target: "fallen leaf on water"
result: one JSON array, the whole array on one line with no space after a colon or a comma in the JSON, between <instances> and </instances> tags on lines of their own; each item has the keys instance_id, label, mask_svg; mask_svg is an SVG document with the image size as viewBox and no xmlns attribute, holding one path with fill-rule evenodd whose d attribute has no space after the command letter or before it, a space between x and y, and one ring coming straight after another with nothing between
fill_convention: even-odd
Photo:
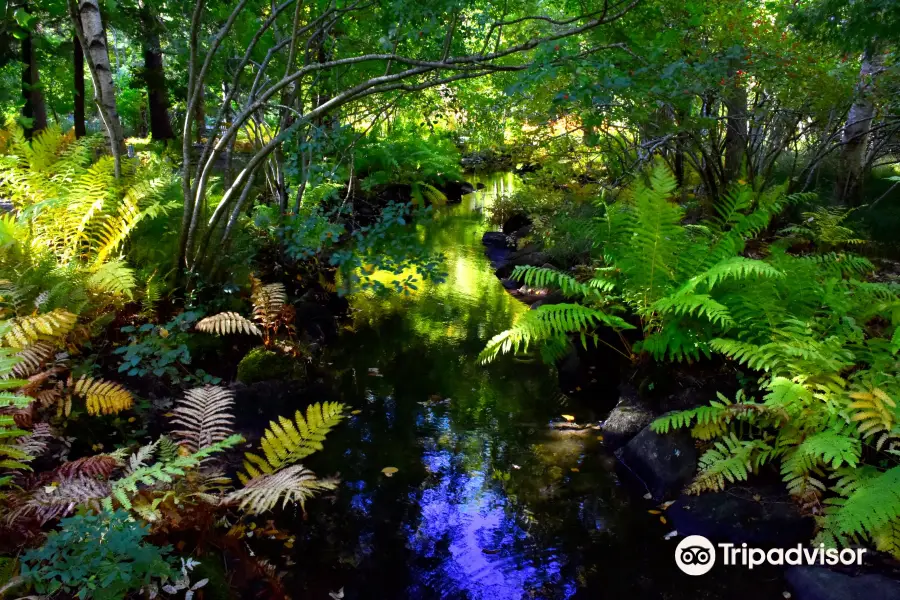
<instances>
[{"instance_id":1,"label":"fallen leaf on water","mask_svg":"<svg viewBox=\"0 0 900 600\"><path fill-rule=\"evenodd\" d=\"M666 510L675 502L674 500L670 500L665 502L658 507L662 509L662 510Z\"/></svg>"},{"instance_id":2,"label":"fallen leaf on water","mask_svg":"<svg viewBox=\"0 0 900 600\"><path fill-rule=\"evenodd\" d=\"M790 599L792 596L790 592L786 591L784 591L782 595L785 599Z\"/></svg>"},{"instance_id":3,"label":"fallen leaf on water","mask_svg":"<svg viewBox=\"0 0 900 600\"><path fill-rule=\"evenodd\" d=\"M651 500L652 498L652 494L648 492L643 497L643 499L647 500Z\"/></svg>"},{"instance_id":4,"label":"fallen leaf on water","mask_svg":"<svg viewBox=\"0 0 900 600\"><path fill-rule=\"evenodd\" d=\"M761 500L761 496L757 494L755 494L754 496L753 494L753 499L758 502L762 501Z\"/></svg>"},{"instance_id":5,"label":"fallen leaf on water","mask_svg":"<svg viewBox=\"0 0 900 600\"><path fill-rule=\"evenodd\" d=\"M361 410L360 410L356 409L358 410L354 410L349 414L353 415L357 415L361 413Z\"/></svg>"},{"instance_id":6,"label":"fallen leaf on water","mask_svg":"<svg viewBox=\"0 0 900 600\"><path fill-rule=\"evenodd\" d=\"M337 592L329 592L329 596L334 600L341 600L344 596L344 589L343 587Z\"/></svg>"},{"instance_id":7,"label":"fallen leaf on water","mask_svg":"<svg viewBox=\"0 0 900 600\"><path fill-rule=\"evenodd\" d=\"M676 536L678 535L678 534L677 530L673 530L664 536L664 539L667 540L671 539Z\"/></svg>"},{"instance_id":8,"label":"fallen leaf on water","mask_svg":"<svg viewBox=\"0 0 900 600\"><path fill-rule=\"evenodd\" d=\"M574 467L570 469L572 470L571 471L575 473L579 473L581 471L578 468Z\"/></svg>"},{"instance_id":9,"label":"fallen leaf on water","mask_svg":"<svg viewBox=\"0 0 900 600\"><path fill-rule=\"evenodd\" d=\"M664 524L668 523L667 522L666 518L664 516L660 516L659 518L661 523Z\"/></svg>"},{"instance_id":10,"label":"fallen leaf on water","mask_svg":"<svg viewBox=\"0 0 900 600\"><path fill-rule=\"evenodd\" d=\"M596 437L598 441L603 441L604 439L605 438L601 435Z\"/></svg>"},{"instance_id":11,"label":"fallen leaf on water","mask_svg":"<svg viewBox=\"0 0 900 600\"><path fill-rule=\"evenodd\" d=\"M564 415L561 415L566 421L571 422L575 420L575 417L572 415L562 414Z\"/></svg>"},{"instance_id":12,"label":"fallen leaf on water","mask_svg":"<svg viewBox=\"0 0 900 600\"><path fill-rule=\"evenodd\" d=\"M658 515L662 514L661 511L657 510L648 510L648 512L649 514Z\"/></svg>"},{"instance_id":13,"label":"fallen leaf on water","mask_svg":"<svg viewBox=\"0 0 900 600\"><path fill-rule=\"evenodd\" d=\"M482 549L483 554L492 555L498 554L500 553L500 549Z\"/></svg>"},{"instance_id":14,"label":"fallen leaf on water","mask_svg":"<svg viewBox=\"0 0 900 600\"><path fill-rule=\"evenodd\" d=\"M511 464L512 468L517 470L521 469L521 466L516 464Z\"/></svg>"},{"instance_id":15,"label":"fallen leaf on water","mask_svg":"<svg viewBox=\"0 0 900 600\"><path fill-rule=\"evenodd\" d=\"M398 468L389 466L382 469L382 473L386 476L388 477L392 477L394 473L395 475L399 470Z\"/></svg>"}]
</instances>

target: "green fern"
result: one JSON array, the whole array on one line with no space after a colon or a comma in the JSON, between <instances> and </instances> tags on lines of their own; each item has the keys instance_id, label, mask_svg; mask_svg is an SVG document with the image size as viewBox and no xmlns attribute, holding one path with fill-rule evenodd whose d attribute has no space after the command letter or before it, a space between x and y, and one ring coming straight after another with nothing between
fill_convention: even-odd
<instances>
[{"instance_id":1,"label":"green fern","mask_svg":"<svg viewBox=\"0 0 900 600\"><path fill-rule=\"evenodd\" d=\"M284 417L279 417L278 422L271 421L260 442L261 455L253 453L245 453L244 468L246 473L239 473L240 480L245 483L264 474L271 474L282 468L296 463L322 448L326 435L343 420L346 406L336 402L326 402L308 405L305 417L301 411L296 411L293 421Z\"/></svg>"},{"instance_id":2,"label":"green fern","mask_svg":"<svg viewBox=\"0 0 900 600\"><path fill-rule=\"evenodd\" d=\"M590 330L600 325L605 325L620 330L633 329L634 327L619 317L610 315L599 309L591 308L576 304L541 305L536 309L527 311L512 328L493 337L479 356L479 360L483 363L491 362L500 354L525 352L532 343L558 339L561 334L576 333L580 334L584 345Z\"/></svg>"}]
</instances>

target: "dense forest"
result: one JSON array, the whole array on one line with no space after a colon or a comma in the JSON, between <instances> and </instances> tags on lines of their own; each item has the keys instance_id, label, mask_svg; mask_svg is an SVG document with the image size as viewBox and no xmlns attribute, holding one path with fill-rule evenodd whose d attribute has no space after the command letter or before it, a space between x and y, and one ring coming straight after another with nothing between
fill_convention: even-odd
<instances>
[{"instance_id":1,"label":"dense forest","mask_svg":"<svg viewBox=\"0 0 900 600\"><path fill-rule=\"evenodd\" d=\"M884 0L4 0L0 21L0 598L761 598L900 598L900 0ZM862 562L716 566L706 577L685 576L678 541L693 534L741 547L858 550Z\"/></svg>"}]
</instances>

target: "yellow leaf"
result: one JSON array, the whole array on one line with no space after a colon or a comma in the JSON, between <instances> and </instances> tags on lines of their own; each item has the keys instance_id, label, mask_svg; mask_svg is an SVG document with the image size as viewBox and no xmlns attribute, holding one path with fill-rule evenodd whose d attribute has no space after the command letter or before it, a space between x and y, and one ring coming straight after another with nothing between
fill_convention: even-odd
<instances>
[{"instance_id":1,"label":"yellow leaf","mask_svg":"<svg viewBox=\"0 0 900 600\"><path fill-rule=\"evenodd\" d=\"M660 516L659 518L661 523L664 524L668 523L667 522L666 518L664 516Z\"/></svg>"},{"instance_id":2,"label":"yellow leaf","mask_svg":"<svg viewBox=\"0 0 900 600\"><path fill-rule=\"evenodd\" d=\"M658 515L662 514L661 511L657 510L648 510L648 512L649 514Z\"/></svg>"},{"instance_id":3,"label":"yellow leaf","mask_svg":"<svg viewBox=\"0 0 900 600\"><path fill-rule=\"evenodd\" d=\"M575 417L572 415L562 414L564 415L561 415L566 421L571 422L575 420Z\"/></svg>"},{"instance_id":4,"label":"yellow leaf","mask_svg":"<svg viewBox=\"0 0 900 600\"><path fill-rule=\"evenodd\" d=\"M581 471L577 468L573 467L572 469L571 467L571 471L575 473L579 473Z\"/></svg>"},{"instance_id":5,"label":"yellow leaf","mask_svg":"<svg viewBox=\"0 0 900 600\"><path fill-rule=\"evenodd\" d=\"M159 327L159 332L160 336L164 339L169 337L169 333L168 330L163 327Z\"/></svg>"},{"instance_id":6,"label":"yellow leaf","mask_svg":"<svg viewBox=\"0 0 900 600\"><path fill-rule=\"evenodd\" d=\"M361 410L354 410L349 414L354 415L356 415L361 414Z\"/></svg>"},{"instance_id":7,"label":"yellow leaf","mask_svg":"<svg viewBox=\"0 0 900 600\"><path fill-rule=\"evenodd\" d=\"M399 469L395 467L390 467L390 466L382 469L382 473L386 476L388 477L392 477L393 475L399 471Z\"/></svg>"}]
</instances>

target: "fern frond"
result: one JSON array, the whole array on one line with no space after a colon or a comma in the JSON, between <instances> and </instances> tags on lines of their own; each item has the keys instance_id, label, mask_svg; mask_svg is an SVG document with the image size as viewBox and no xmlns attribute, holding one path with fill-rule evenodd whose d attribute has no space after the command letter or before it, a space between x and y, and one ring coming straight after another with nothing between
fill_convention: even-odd
<instances>
[{"instance_id":1,"label":"fern frond","mask_svg":"<svg viewBox=\"0 0 900 600\"><path fill-rule=\"evenodd\" d=\"M346 406L335 402L326 402L308 405L305 418L301 411L296 411L293 421L284 417L279 417L278 422L271 421L260 442L262 456L252 453L245 453L244 467L246 472L238 474L241 481L245 482L264 473L272 473L288 465L293 464L322 449L322 443L329 432L343 420Z\"/></svg>"},{"instance_id":2,"label":"fern frond","mask_svg":"<svg viewBox=\"0 0 900 600\"><path fill-rule=\"evenodd\" d=\"M251 279L252 285L251 299L253 304L253 314L255 319L265 327L269 327L277 322L278 318L282 311L287 300L287 297L284 285L280 283L263 284L254 277Z\"/></svg>"},{"instance_id":3,"label":"fern frond","mask_svg":"<svg viewBox=\"0 0 900 600\"><path fill-rule=\"evenodd\" d=\"M564 295L571 297L598 297L599 288L577 281L574 277L548 268L519 265L512 271L511 278L521 281L526 285L535 288L557 287Z\"/></svg>"},{"instance_id":4,"label":"fern frond","mask_svg":"<svg viewBox=\"0 0 900 600\"><path fill-rule=\"evenodd\" d=\"M131 300L136 284L134 271L122 261L115 260L99 265L88 278L87 283L89 289L98 293L113 295L121 295Z\"/></svg>"},{"instance_id":5,"label":"fern frond","mask_svg":"<svg viewBox=\"0 0 900 600\"><path fill-rule=\"evenodd\" d=\"M555 339L561 334L576 333L585 333L601 324L622 330L635 328L619 317L610 315L599 309L586 307L578 304L555 304L553 305L542 305L536 309L525 312L512 328L493 337L479 355L479 359L483 364L494 360L498 354L525 352L532 343Z\"/></svg>"},{"instance_id":6,"label":"fern frond","mask_svg":"<svg viewBox=\"0 0 900 600\"><path fill-rule=\"evenodd\" d=\"M253 322L239 314L234 312L224 312L219 314L202 319L197 323L196 328L198 331L220 335L236 333L243 333L262 336L262 332Z\"/></svg>"},{"instance_id":7,"label":"fern frond","mask_svg":"<svg viewBox=\"0 0 900 600\"><path fill-rule=\"evenodd\" d=\"M62 309L58 309L39 315L14 318L9 321L10 328L3 337L4 344L12 348L23 349L39 341L57 342L63 339L74 327L77 319L76 315Z\"/></svg>"},{"instance_id":8,"label":"fern frond","mask_svg":"<svg viewBox=\"0 0 900 600\"><path fill-rule=\"evenodd\" d=\"M232 412L234 401L233 393L225 388L214 386L206 386L186 391L184 398L178 400L173 411L172 425L178 428L173 431L174 437L194 453L200 448L222 440L233 434L234 416Z\"/></svg>"},{"instance_id":9,"label":"fern frond","mask_svg":"<svg viewBox=\"0 0 900 600\"><path fill-rule=\"evenodd\" d=\"M74 393L85 398L88 413L93 415L102 414L114 414L131 408L133 404L133 397L124 387L117 383L83 376L74 385Z\"/></svg>"},{"instance_id":10,"label":"fern frond","mask_svg":"<svg viewBox=\"0 0 900 600\"><path fill-rule=\"evenodd\" d=\"M305 501L322 491L336 489L338 481L334 479L320 479L300 464L284 468L274 473L261 474L246 482L243 488L231 492L226 498L226 502L238 504L239 509L254 514L260 514L274 508L280 500L283 508L290 502L298 503L305 509Z\"/></svg>"}]
</instances>

